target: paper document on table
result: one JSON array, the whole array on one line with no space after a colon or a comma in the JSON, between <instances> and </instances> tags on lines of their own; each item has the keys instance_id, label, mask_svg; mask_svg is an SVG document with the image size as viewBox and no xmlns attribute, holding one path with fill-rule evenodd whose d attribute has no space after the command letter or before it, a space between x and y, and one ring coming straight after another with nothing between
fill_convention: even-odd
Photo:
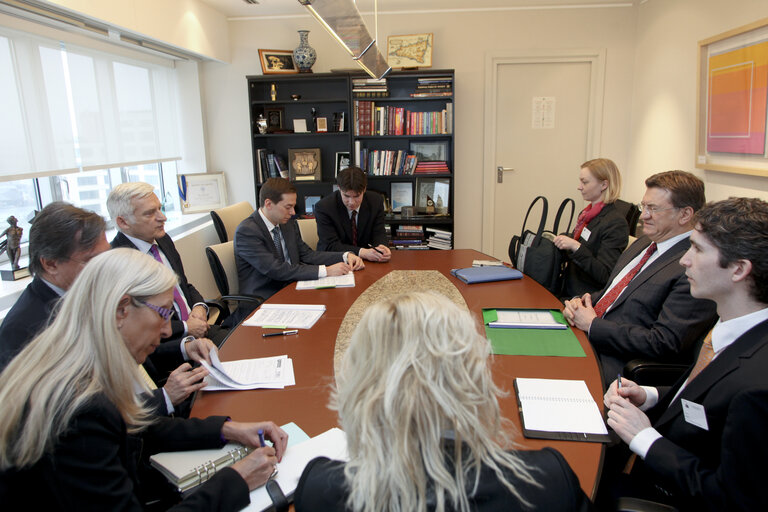
<instances>
[{"instance_id":1,"label":"paper document on table","mask_svg":"<svg viewBox=\"0 0 768 512\"><path fill-rule=\"evenodd\" d=\"M202 360L201 364L210 372L206 378L207 386L203 389L209 391L240 389L254 389L258 388L279 389L295 384L295 378L293 370L292 360L285 355L263 358L223 362L218 359L218 355L212 350L210 354L212 365Z\"/></svg>"},{"instance_id":2,"label":"paper document on table","mask_svg":"<svg viewBox=\"0 0 768 512\"><path fill-rule=\"evenodd\" d=\"M242 323L246 326L271 327L282 328L307 329L311 328L319 319L325 311L325 305L299 304L262 304L253 316Z\"/></svg>"},{"instance_id":3,"label":"paper document on table","mask_svg":"<svg viewBox=\"0 0 768 512\"><path fill-rule=\"evenodd\" d=\"M355 280L353 271L341 276L330 276L314 280L298 281L296 289L299 290L305 290L322 288L353 287L355 286Z\"/></svg>"},{"instance_id":4,"label":"paper document on table","mask_svg":"<svg viewBox=\"0 0 768 512\"><path fill-rule=\"evenodd\" d=\"M278 472L275 479L286 497L291 496L295 491L302 473L307 464L313 459L320 456L324 456L334 460L348 460L346 437L345 433L338 428L333 428L304 442L287 448L281 462L277 464ZM272 507L273 503L267 492L266 487L262 486L250 492L250 505L242 510L249 512L260 512Z\"/></svg>"},{"instance_id":5,"label":"paper document on table","mask_svg":"<svg viewBox=\"0 0 768 512\"><path fill-rule=\"evenodd\" d=\"M525 436L527 437L595 441L607 441L608 433L607 428L597 405L583 380L515 378L515 384Z\"/></svg>"},{"instance_id":6,"label":"paper document on table","mask_svg":"<svg viewBox=\"0 0 768 512\"><path fill-rule=\"evenodd\" d=\"M549 310L523 310L497 309L497 320L488 323L489 327L520 328L547 329L567 329L567 325L557 322L552 314Z\"/></svg>"}]
</instances>

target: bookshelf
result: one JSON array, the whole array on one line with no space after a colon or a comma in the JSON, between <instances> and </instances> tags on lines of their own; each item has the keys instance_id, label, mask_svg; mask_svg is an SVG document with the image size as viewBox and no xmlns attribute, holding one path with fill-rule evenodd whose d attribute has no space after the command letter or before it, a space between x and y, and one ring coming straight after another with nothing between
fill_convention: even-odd
<instances>
[{"instance_id":1,"label":"bookshelf","mask_svg":"<svg viewBox=\"0 0 768 512\"><path fill-rule=\"evenodd\" d=\"M365 92L360 82L368 76L355 73L323 73L246 77L248 84L254 178L257 197L260 184L270 176L270 159L276 161L272 173L290 168L289 151L306 150L316 155L319 148L319 171L310 176L288 175L298 189L297 214L305 214L305 198L332 194L338 160L347 157L368 173L368 190L383 193L389 205L393 205L393 189L401 194L394 202L396 208L409 202L416 208L388 212L386 219L393 235L403 227L422 226L425 241L433 232L425 232L428 227L453 234L454 198L454 134L453 104L454 70L430 70L421 71L396 71L387 76L385 85L371 83ZM293 119L303 119L310 133L293 133ZM420 156L421 165L407 166L409 155ZM326 132L318 131L316 119L325 118ZM426 195L432 198L433 213L427 213ZM369 115L361 117L361 104Z\"/></svg>"}]
</instances>

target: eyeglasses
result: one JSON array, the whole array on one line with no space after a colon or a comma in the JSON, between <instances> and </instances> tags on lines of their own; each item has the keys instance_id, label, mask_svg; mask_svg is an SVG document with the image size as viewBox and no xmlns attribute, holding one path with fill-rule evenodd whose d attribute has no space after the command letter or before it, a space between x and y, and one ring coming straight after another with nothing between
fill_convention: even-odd
<instances>
[{"instance_id":1,"label":"eyeglasses","mask_svg":"<svg viewBox=\"0 0 768 512\"><path fill-rule=\"evenodd\" d=\"M671 207L661 208L655 205L647 205L643 203L638 203L637 207L641 214L646 210L651 216L658 212L675 209L681 209L678 207Z\"/></svg>"},{"instance_id":2,"label":"eyeglasses","mask_svg":"<svg viewBox=\"0 0 768 512\"><path fill-rule=\"evenodd\" d=\"M134 301L141 305L145 306L154 311L165 321L170 320L174 313L175 310L155 305L146 301L138 299L134 299Z\"/></svg>"}]
</instances>

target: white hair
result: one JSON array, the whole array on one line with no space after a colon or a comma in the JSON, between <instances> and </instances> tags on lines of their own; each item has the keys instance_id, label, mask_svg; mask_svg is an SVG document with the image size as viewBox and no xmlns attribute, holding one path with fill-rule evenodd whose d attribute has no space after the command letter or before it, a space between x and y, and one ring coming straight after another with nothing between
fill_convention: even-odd
<instances>
[{"instance_id":1,"label":"white hair","mask_svg":"<svg viewBox=\"0 0 768 512\"><path fill-rule=\"evenodd\" d=\"M134 212L133 199L141 199L154 194L154 187L148 183L142 182L126 182L118 185L112 189L107 199L107 209L112 220L115 222L118 216L125 218L130 222L135 222Z\"/></svg>"}]
</instances>

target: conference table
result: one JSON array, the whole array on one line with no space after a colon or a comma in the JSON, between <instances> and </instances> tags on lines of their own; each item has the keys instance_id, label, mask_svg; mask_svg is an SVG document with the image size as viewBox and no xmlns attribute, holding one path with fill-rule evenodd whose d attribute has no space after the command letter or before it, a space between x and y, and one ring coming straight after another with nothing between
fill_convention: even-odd
<instances>
[{"instance_id":1,"label":"conference table","mask_svg":"<svg viewBox=\"0 0 768 512\"><path fill-rule=\"evenodd\" d=\"M311 329L299 331L298 335L281 336L262 338L262 333L275 330L239 325L230 335L220 350L220 359L224 361L286 355L293 360L296 385L280 389L200 392L192 408L192 416L227 415L238 421L272 420L279 425L294 422L311 437L338 425L337 413L327 408L334 375L334 351L337 333L348 309L365 289L393 270L436 270L447 276L461 294L471 312L479 319L482 308L504 307L561 309L561 303L543 287L527 276L520 280L467 285L450 274L450 269L470 267L474 259L494 259L475 250L426 251L402 250L393 252L389 263L366 262L365 269L355 272L355 287L298 291L295 284L289 284L266 302L280 304L326 304L326 311ZM594 498L602 465L604 445L600 443L528 439L523 437L513 383L516 377L575 379L584 380L602 412L602 383L595 355L582 330L573 329L587 357L550 357L493 355L492 368L495 382L509 393L500 400L502 415L512 421L520 434L515 440L523 449L538 449L549 446L560 451L574 470L586 495Z\"/></svg>"}]
</instances>

